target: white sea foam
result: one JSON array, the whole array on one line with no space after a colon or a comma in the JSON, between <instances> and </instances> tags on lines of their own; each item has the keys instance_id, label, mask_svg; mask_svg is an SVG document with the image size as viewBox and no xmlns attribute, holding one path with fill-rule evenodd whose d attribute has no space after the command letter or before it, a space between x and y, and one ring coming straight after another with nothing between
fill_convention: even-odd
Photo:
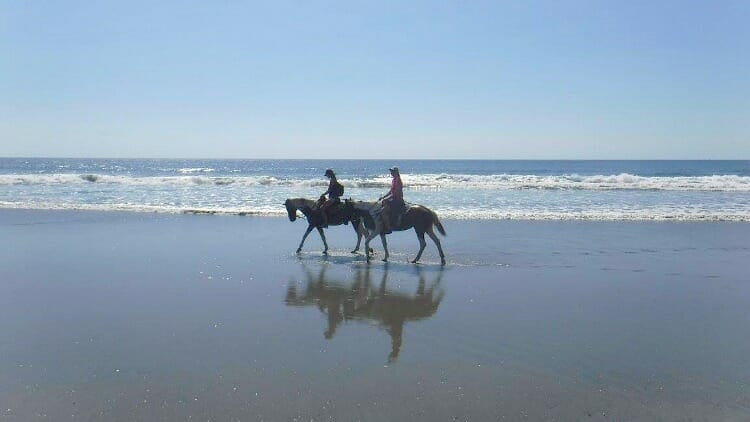
<instances>
[{"instance_id":1,"label":"white sea foam","mask_svg":"<svg viewBox=\"0 0 750 422\"><path fill-rule=\"evenodd\" d=\"M441 218L464 220L480 219L485 220L574 220L597 221L731 221L746 222L750 221L750 210L742 212L727 212L707 209L659 207L655 208L633 209L629 210L617 209L605 209L578 211L573 211L550 209L504 209L492 210L484 209L480 210L474 209L443 209L437 211Z\"/></svg>"},{"instance_id":2,"label":"white sea foam","mask_svg":"<svg viewBox=\"0 0 750 422\"><path fill-rule=\"evenodd\" d=\"M458 189L491 190L521 190L526 189L549 190L643 190L750 192L750 176L726 175L666 177L658 176L640 176L625 173L617 175L556 175L546 176L509 174L483 175L429 174L402 176L406 189L426 190ZM80 184L93 183L146 186L170 185L175 186L208 185L224 186L228 185L247 186L261 186L320 187L327 186L328 182L321 178L304 179L290 178L279 178L267 175L259 176L213 176L197 175L140 177L119 175L85 174L61 173L63 174L12 174L0 175L0 185L39 185ZM347 187L365 189L372 188L381 189L390 186L390 177L363 178L341 179L342 184ZM189 173L209 172L214 169L181 169Z\"/></svg>"},{"instance_id":3,"label":"white sea foam","mask_svg":"<svg viewBox=\"0 0 750 422\"><path fill-rule=\"evenodd\" d=\"M7 209L63 210L74 211L99 211L112 212L119 211L136 212L159 213L182 214L203 214L236 215L277 216L286 216L288 212L282 207L203 207L137 204L120 203L108 204L56 203L32 202L21 203L15 202L0 201L0 208Z\"/></svg>"},{"instance_id":4,"label":"white sea foam","mask_svg":"<svg viewBox=\"0 0 750 422\"><path fill-rule=\"evenodd\" d=\"M198 167L200 168L182 168L178 170L179 173L183 174L202 173L206 173L213 172L216 170L212 168Z\"/></svg>"},{"instance_id":5,"label":"white sea foam","mask_svg":"<svg viewBox=\"0 0 750 422\"><path fill-rule=\"evenodd\" d=\"M432 174L409 176L404 177L404 185L416 188L450 188L459 187L463 189L491 189L500 190L523 189L578 190L663 190L686 191L750 191L750 177L733 175L693 176L666 177L656 176L640 176L625 173L616 175L596 175L584 176L575 174L542 176L534 175L501 174L495 175L474 175Z\"/></svg>"},{"instance_id":6,"label":"white sea foam","mask_svg":"<svg viewBox=\"0 0 750 422\"><path fill-rule=\"evenodd\" d=\"M580 211L573 211L554 209L540 209L536 210L519 208L500 209L442 208L433 208L441 219L470 220L555 220L614 221L723 221L750 222L750 210L728 212L697 207L678 208L674 207L658 207L639 209L596 209ZM33 202L18 202L0 201L0 208L18 209L65 210L146 212L186 214L250 215L279 217L288 215L282 206L184 206L117 203L107 204L57 203Z\"/></svg>"},{"instance_id":7,"label":"white sea foam","mask_svg":"<svg viewBox=\"0 0 750 422\"><path fill-rule=\"evenodd\" d=\"M600 220L750 221L750 177L733 175L669 177L648 177L629 174L584 176L575 174L547 176L508 174L483 175L429 174L403 175L408 200L422 202L439 212L441 217L459 219ZM219 214L286 215L281 205L287 196L316 197L326 188L328 181L321 177L298 178L267 175L245 176L215 174L205 171L194 171L184 175L146 176L117 175L102 173L17 174L0 175L0 208L68 209L179 213L191 212ZM346 194L357 199L373 199L385 192L390 184L389 176L340 179L347 188Z\"/></svg>"}]
</instances>

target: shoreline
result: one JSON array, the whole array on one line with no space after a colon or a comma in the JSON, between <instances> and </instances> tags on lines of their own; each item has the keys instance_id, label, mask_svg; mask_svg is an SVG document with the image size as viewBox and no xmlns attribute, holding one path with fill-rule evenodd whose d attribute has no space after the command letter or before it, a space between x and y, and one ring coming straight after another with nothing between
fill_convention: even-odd
<instances>
[{"instance_id":1,"label":"shoreline","mask_svg":"<svg viewBox=\"0 0 750 422\"><path fill-rule=\"evenodd\" d=\"M678 216L626 217L609 216L605 217L559 215L517 216L498 217L484 216L457 217L455 213L435 210L442 220L455 221L522 221L535 222L554 221L563 222L567 221L588 222L635 222L652 222L656 223L671 222L679 223L706 222L746 223L750 222L750 216ZM206 215L281 218L286 218L286 213L283 209L271 211L204 209L164 209L160 207L149 207L136 209L128 208L112 208L108 206L75 207L71 208L51 207L46 208L42 207L10 206L3 204L0 208L0 212L11 211L46 212L59 212L124 213L140 215L154 214L163 215Z\"/></svg>"}]
</instances>

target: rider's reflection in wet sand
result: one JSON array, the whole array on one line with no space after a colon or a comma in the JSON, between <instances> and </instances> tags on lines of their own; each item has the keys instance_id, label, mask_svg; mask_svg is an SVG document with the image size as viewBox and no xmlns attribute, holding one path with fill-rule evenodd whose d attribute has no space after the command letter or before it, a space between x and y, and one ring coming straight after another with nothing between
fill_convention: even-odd
<instances>
[{"instance_id":1,"label":"rider's reflection in wet sand","mask_svg":"<svg viewBox=\"0 0 750 422\"><path fill-rule=\"evenodd\" d=\"M424 271L418 266L415 270L419 279L416 293L412 295L387 288L388 270L385 266L378 288L373 288L371 281L371 271L369 266L357 269L351 282L332 280L326 277L327 265L322 265L316 276L305 266L306 282L302 292L298 292L298 286L293 283L288 287L285 303L289 306L316 306L327 315L328 326L324 333L325 339L332 339L339 324L347 320L375 321L390 334L392 345L391 352L388 357L389 362L395 361L399 354L402 345L404 325L406 321L414 321L429 318L435 313L444 295L444 290L440 287L443 271L439 271L434 281L427 286Z\"/></svg>"}]
</instances>

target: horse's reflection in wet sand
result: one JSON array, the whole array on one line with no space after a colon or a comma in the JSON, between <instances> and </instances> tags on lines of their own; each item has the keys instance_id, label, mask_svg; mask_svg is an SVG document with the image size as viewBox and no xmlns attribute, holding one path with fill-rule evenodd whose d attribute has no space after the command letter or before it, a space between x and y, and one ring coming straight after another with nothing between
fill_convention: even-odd
<instances>
[{"instance_id":1,"label":"horse's reflection in wet sand","mask_svg":"<svg viewBox=\"0 0 750 422\"><path fill-rule=\"evenodd\" d=\"M372 286L370 267L358 268L351 282L332 280L326 277L327 265L322 265L316 276L305 266L306 282L302 291L298 291L298 286L294 283L288 287L285 303L289 306L317 306L319 310L327 315L328 326L324 332L325 339L331 339L342 322L349 320L374 321L390 335L392 346L387 361L392 362L396 360L400 352L403 339L404 322L430 318L436 311L444 295L444 290L440 287L443 271L439 271L434 281L428 284L425 280L424 270L419 267L415 269L419 279L416 293L412 295L387 288L388 268L384 269L379 287Z\"/></svg>"}]
</instances>

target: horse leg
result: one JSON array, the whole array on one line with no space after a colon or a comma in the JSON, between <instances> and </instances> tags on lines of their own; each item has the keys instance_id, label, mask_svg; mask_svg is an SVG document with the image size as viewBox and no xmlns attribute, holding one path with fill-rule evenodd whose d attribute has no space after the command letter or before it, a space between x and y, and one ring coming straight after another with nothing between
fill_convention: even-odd
<instances>
[{"instance_id":1,"label":"horse leg","mask_svg":"<svg viewBox=\"0 0 750 422\"><path fill-rule=\"evenodd\" d=\"M357 235L357 243L355 249L350 252L354 254L358 252L360 247L362 236L363 238L363 232L364 228L362 223L361 222L356 224L352 223L352 226L355 231Z\"/></svg>"},{"instance_id":2,"label":"horse leg","mask_svg":"<svg viewBox=\"0 0 750 422\"><path fill-rule=\"evenodd\" d=\"M360 239L361 237L365 237L365 238L369 235L369 231L368 230L365 226L364 222L360 222L360 232L358 232L358 239L357 248L351 253L354 253L358 251L360 243ZM372 248L368 248L370 254L374 254L376 253Z\"/></svg>"},{"instance_id":3,"label":"horse leg","mask_svg":"<svg viewBox=\"0 0 750 422\"><path fill-rule=\"evenodd\" d=\"M305 240L310 233L313 229L313 225L309 225L304 234L301 241L299 246L295 253L299 254L301 251Z\"/></svg>"},{"instance_id":4,"label":"horse leg","mask_svg":"<svg viewBox=\"0 0 750 422\"><path fill-rule=\"evenodd\" d=\"M319 233L324 244L324 249L323 254L326 255L327 255L328 247L325 235L323 230L321 227L317 227L317 229Z\"/></svg>"},{"instance_id":5,"label":"horse leg","mask_svg":"<svg viewBox=\"0 0 750 422\"><path fill-rule=\"evenodd\" d=\"M426 246L426 242L424 236L424 232L417 231L417 234L420 245L420 248L416 258L411 262L416 264L420 259L423 252Z\"/></svg>"},{"instance_id":6,"label":"horse leg","mask_svg":"<svg viewBox=\"0 0 750 422\"><path fill-rule=\"evenodd\" d=\"M365 241L365 247L367 260L369 261L371 257L371 249L369 246L370 241L376 236L378 235L378 233L377 229L371 232L366 236Z\"/></svg>"},{"instance_id":7,"label":"horse leg","mask_svg":"<svg viewBox=\"0 0 750 422\"><path fill-rule=\"evenodd\" d=\"M445 265L446 264L445 257L444 253L442 249L440 240L436 235L432 227L430 227L427 232L430 237L434 242L436 245L438 249L441 260L441 265Z\"/></svg>"},{"instance_id":8,"label":"horse leg","mask_svg":"<svg viewBox=\"0 0 750 422\"><path fill-rule=\"evenodd\" d=\"M363 237L366 239L370 234L370 233L365 226L365 223L361 223L362 234L359 235ZM368 247L367 251L371 251L369 252L374 255L375 254L375 250L371 249L373 248ZM357 239L357 249L359 249L359 239Z\"/></svg>"},{"instance_id":9,"label":"horse leg","mask_svg":"<svg viewBox=\"0 0 750 422\"><path fill-rule=\"evenodd\" d=\"M362 225L362 229L364 236L368 236L369 234L369 232L367 228L365 226L363 221ZM369 248L369 252L370 254L374 254L376 253L373 248Z\"/></svg>"},{"instance_id":10,"label":"horse leg","mask_svg":"<svg viewBox=\"0 0 750 422\"><path fill-rule=\"evenodd\" d=\"M380 235L384 250L384 254L385 254L382 260L383 262L387 262L389 257L389 252L388 252L386 236L384 233L381 233Z\"/></svg>"}]
</instances>

